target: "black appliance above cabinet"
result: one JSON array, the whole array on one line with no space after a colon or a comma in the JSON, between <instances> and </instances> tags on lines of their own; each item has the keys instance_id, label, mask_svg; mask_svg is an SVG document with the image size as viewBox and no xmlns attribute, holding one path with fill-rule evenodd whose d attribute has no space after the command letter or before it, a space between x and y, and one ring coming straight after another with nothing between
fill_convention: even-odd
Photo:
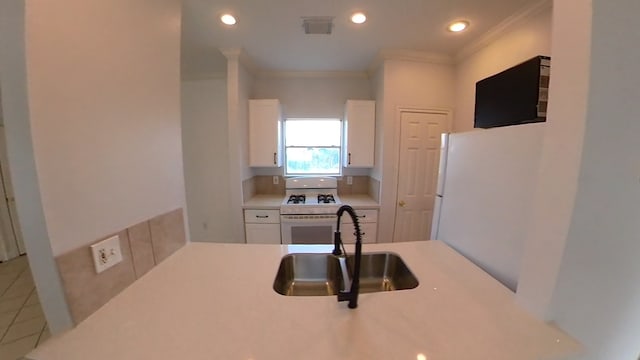
<instances>
[{"instance_id":1,"label":"black appliance above cabinet","mask_svg":"<svg viewBox=\"0 0 640 360\"><path fill-rule=\"evenodd\" d=\"M476 83L474 128L488 128L546 121L550 68L550 57L538 56Z\"/></svg>"}]
</instances>

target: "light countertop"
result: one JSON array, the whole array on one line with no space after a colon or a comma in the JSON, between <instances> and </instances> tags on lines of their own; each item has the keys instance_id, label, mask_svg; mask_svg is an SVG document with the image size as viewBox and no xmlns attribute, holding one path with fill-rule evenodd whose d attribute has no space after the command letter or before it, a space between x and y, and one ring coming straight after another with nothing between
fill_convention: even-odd
<instances>
[{"instance_id":1,"label":"light countertop","mask_svg":"<svg viewBox=\"0 0 640 360\"><path fill-rule=\"evenodd\" d=\"M255 195L243 204L243 208L256 209L277 209L279 210L284 198L284 195L268 194L262 194L258 195Z\"/></svg>"},{"instance_id":2,"label":"light countertop","mask_svg":"<svg viewBox=\"0 0 640 360\"><path fill-rule=\"evenodd\" d=\"M380 207L379 203L372 198L368 195L362 194L356 195L339 195L340 199L343 204L347 204L355 208L366 209L379 209Z\"/></svg>"},{"instance_id":3,"label":"light countertop","mask_svg":"<svg viewBox=\"0 0 640 360\"><path fill-rule=\"evenodd\" d=\"M243 208L248 209L279 209L284 199L284 195L266 194L260 194L252 197L243 204ZM343 204L348 204L355 208L368 209L377 209L380 207L379 203L374 200L370 196L362 194L363 195L339 195L340 198Z\"/></svg>"},{"instance_id":4,"label":"light countertop","mask_svg":"<svg viewBox=\"0 0 640 360\"><path fill-rule=\"evenodd\" d=\"M429 360L491 359L495 360L562 359L579 350L580 346L571 338L557 328L535 319L515 304L513 293L440 241L364 245L364 252L389 250L400 254L421 283L416 289L382 293L360 294L358 309L350 310L344 302L338 303L335 297L286 297L273 292L272 285L281 257L289 252L306 252L308 248L299 246L190 243L141 278L72 330L55 336L30 353L27 358L36 360L189 359L405 359L414 360L421 353ZM347 246L347 252L353 252L353 246Z\"/></svg>"}]
</instances>

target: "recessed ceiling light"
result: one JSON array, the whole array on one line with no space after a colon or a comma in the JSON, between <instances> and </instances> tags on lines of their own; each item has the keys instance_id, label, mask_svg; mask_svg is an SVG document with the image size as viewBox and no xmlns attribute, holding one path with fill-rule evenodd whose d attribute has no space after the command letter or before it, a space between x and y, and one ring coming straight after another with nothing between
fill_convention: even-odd
<instances>
[{"instance_id":1,"label":"recessed ceiling light","mask_svg":"<svg viewBox=\"0 0 640 360\"><path fill-rule=\"evenodd\" d=\"M356 24L361 24L365 22L366 21L366 17L364 13L360 12L356 12L358 13L354 13L351 17L351 21Z\"/></svg>"},{"instance_id":2,"label":"recessed ceiling light","mask_svg":"<svg viewBox=\"0 0 640 360\"><path fill-rule=\"evenodd\" d=\"M452 32L460 32L464 30L469 26L469 22L465 21L457 21L452 23L448 26L448 30Z\"/></svg>"},{"instance_id":3,"label":"recessed ceiling light","mask_svg":"<svg viewBox=\"0 0 640 360\"><path fill-rule=\"evenodd\" d=\"M220 19L224 24L228 25L232 25L236 24L236 20L235 17L229 14L225 14L221 16Z\"/></svg>"}]
</instances>

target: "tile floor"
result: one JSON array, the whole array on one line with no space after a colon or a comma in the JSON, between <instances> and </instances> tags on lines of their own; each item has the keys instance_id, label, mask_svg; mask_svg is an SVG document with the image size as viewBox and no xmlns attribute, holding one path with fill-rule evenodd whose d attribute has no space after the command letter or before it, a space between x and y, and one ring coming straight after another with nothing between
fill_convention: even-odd
<instances>
[{"instance_id":1,"label":"tile floor","mask_svg":"<svg viewBox=\"0 0 640 360\"><path fill-rule=\"evenodd\" d=\"M0 360L13 360L20 359L39 344L46 340L50 336L28 264L27 256L22 256L0 264Z\"/></svg>"}]
</instances>

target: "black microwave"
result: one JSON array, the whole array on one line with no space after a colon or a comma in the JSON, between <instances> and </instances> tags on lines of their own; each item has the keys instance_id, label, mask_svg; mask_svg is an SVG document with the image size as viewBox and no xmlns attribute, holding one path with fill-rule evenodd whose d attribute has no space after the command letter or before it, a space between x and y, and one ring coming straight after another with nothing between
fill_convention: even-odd
<instances>
[{"instance_id":1,"label":"black microwave","mask_svg":"<svg viewBox=\"0 0 640 360\"><path fill-rule=\"evenodd\" d=\"M546 117L550 74L550 57L544 56L537 56L522 63L480 81L476 82L474 128L488 128L546 121Z\"/></svg>"}]
</instances>

